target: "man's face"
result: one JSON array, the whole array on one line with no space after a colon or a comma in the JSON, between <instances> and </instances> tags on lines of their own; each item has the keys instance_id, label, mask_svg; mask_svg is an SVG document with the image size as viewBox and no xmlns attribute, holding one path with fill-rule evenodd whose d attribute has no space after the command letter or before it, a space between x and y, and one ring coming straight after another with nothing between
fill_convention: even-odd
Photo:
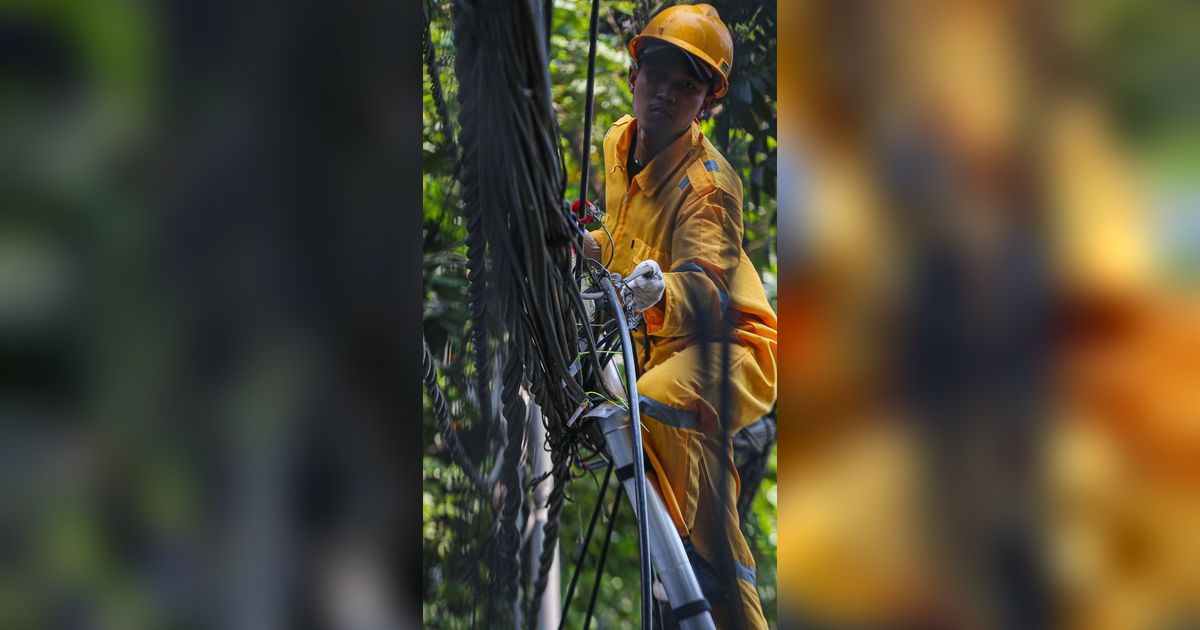
<instances>
[{"instance_id":1,"label":"man's face","mask_svg":"<svg viewBox=\"0 0 1200 630\"><path fill-rule=\"evenodd\" d=\"M681 53L670 51L662 51L651 55L644 55L639 67L630 71L630 86L634 99L633 108L640 129L650 135L666 138L682 133L699 113L702 107L707 108L713 100L709 93L709 85L694 76L691 66Z\"/></svg>"}]
</instances>

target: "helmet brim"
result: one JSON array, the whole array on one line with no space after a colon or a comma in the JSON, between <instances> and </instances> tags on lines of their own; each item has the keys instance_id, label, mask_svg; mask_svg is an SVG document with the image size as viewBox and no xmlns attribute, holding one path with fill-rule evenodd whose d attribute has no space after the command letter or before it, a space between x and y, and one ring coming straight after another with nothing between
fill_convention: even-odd
<instances>
[{"instance_id":1,"label":"helmet brim","mask_svg":"<svg viewBox=\"0 0 1200 630\"><path fill-rule=\"evenodd\" d=\"M628 49L635 62L639 56L639 50L651 40L665 43L682 50L693 64L701 62L714 78L714 86L713 95L717 98L721 98L728 90L728 80L716 65L704 52L687 42L675 37L658 35L642 35L634 36L629 44Z\"/></svg>"},{"instance_id":2,"label":"helmet brim","mask_svg":"<svg viewBox=\"0 0 1200 630\"><path fill-rule=\"evenodd\" d=\"M694 76L705 83L715 85L718 75L708 64L698 60L695 56L683 49L665 43L655 42L651 44L643 44L637 59L638 65L643 64L648 57L661 57L665 55L676 55L683 58L690 66Z\"/></svg>"}]
</instances>

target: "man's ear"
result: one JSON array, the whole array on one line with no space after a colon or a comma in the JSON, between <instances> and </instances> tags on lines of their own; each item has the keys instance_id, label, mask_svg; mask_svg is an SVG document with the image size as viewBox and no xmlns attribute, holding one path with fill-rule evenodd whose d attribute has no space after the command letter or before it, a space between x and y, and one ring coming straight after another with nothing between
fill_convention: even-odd
<instances>
[{"instance_id":1,"label":"man's ear","mask_svg":"<svg viewBox=\"0 0 1200 630\"><path fill-rule=\"evenodd\" d=\"M629 89L632 94L636 80L638 74L638 67L636 63L630 65L629 72Z\"/></svg>"},{"instance_id":2,"label":"man's ear","mask_svg":"<svg viewBox=\"0 0 1200 630\"><path fill-rule=\"evenodd\" d=\"M696 117L697 121L712 107L716 100L716 98L711 92L706 95L703 101L699 112Z\"/></svg>"}]
</instances>

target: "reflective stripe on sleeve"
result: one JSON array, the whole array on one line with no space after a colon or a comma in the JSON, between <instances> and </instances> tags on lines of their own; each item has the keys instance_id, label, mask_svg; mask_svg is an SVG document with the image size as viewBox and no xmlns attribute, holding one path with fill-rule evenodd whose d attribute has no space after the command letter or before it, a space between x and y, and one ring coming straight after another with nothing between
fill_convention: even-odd
<instances>
[{"instance_id":1,"label":"reflective stripe on sleeve","mask_svg":"<svg viewBox=\"0 0 1200 630\"><path fill-rule=\"evenodd\" d=\"M672 273L683 272L697 272L704 273L704 269L694 262L687 262L672 269ZM721 313L724 314L728 307L728 294L718 284L717 288L720 304Z\"/></svg>"},{"instance_id":2,"label":"reflective stripe on sleeve","mask_svg":"<svg viewBox=\"0 0 1200 630\"><path fill-rule=\"evenodd\" d=\"M756 583L756 571L754 568L747 565L735 562L735 568L738 578L753 585Z\"/></svg>"},{"instance_id":3,"label":"reflective stripe on sleeve","mask_svg":"<svg viewBox=\"0 0 1200 630\"><path fill-rule=\"evenodd\" d=\"M698 429L698 416L697 412L676 409L645 395L639 395L640 409L643 415L649 416L653 419L673 427L684 429Z\"/></svg>"}]
</instances>

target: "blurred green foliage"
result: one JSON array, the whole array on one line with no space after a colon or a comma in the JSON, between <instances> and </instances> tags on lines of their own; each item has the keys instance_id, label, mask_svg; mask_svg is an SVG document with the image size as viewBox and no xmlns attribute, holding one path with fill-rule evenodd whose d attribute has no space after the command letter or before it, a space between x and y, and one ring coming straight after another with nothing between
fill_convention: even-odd
<instances>
[{"instance_id":1,"label":"blurred green foliage","mask_svg":"<svg viewBox=\"0 0 1200 630\"><path fill-rule=\"evenodd\" d=\"M1191 288L1200 287L1200 180L1196 176L1200 168L1200 74L1195 71L1200 55L1200 5L1186 0L1158 0L1152 3L1135 0L1090 0L1069 5L1072 60L1106 105L1122 138L1138 163L1138 175L1147 184L1151 198L1148 210L1158 272L1174 286Z\"/></svg>"}]
</instances>

